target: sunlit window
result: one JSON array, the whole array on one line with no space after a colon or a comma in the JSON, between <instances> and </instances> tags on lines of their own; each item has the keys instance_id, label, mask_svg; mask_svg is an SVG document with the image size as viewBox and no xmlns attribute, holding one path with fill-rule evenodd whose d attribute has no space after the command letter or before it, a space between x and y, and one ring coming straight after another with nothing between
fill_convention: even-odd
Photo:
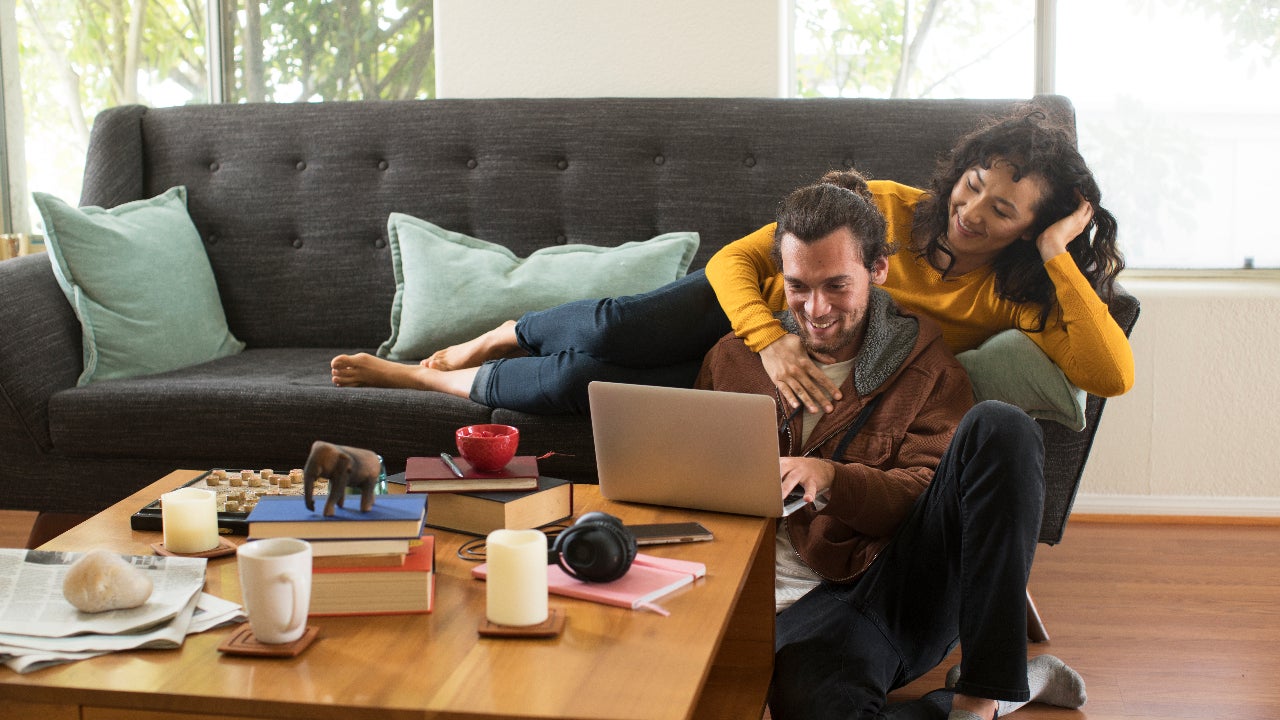
<instances>
[{"instance_id":1,"label":"sunlit window","mask_svg":"<svg viewBox=\"0 0 1280 720\"><path fill-rule=\"evenodd\" d=\"M1132 267L1195 268L1280 267L1280 229L1271 212L1280 189L1280 68L1280 4L1199 0L1142 2L1107 0L1072 0L1058 3L1057 91L1072 98L1077 108L1081 149L1103 182L1104 196L1121 222L1123 248Z\"/></svg>"},{"instance_id":2,"label":"sunlit window","mask_svg":"<svg viewBox=\"0 0 1280 720\"><path fill-rule=\"evenodd\" d=\"M1027 97L1034 88L1034 54L1035 0L959 0L923 2L900 0L795 0L795 59L797 95L830 97L977 98Z\"/></svg>"},{"instance_id":3,"label":"sunlit window","mask_svg":"<svg viewBox=\"0 0 1280 720\"><path fill-rule=\"evenodd\" d=\"M206 18L207 0L18 0L15 13L21 92L21 107L5 106L6 114L21 112L26 159L25 190L47 192L77 203L89 135L95 115L108 107L134 103L158 107L210 102L304 101L432 98L435 87L433 0L392 0L333 3L321 2L223 0L219 18ZM206 41L209 27L220 27L221 48L210 48ZM27 208L28 226L41 233L39 217L33 206Z\"/></svg>"}]
</instances>

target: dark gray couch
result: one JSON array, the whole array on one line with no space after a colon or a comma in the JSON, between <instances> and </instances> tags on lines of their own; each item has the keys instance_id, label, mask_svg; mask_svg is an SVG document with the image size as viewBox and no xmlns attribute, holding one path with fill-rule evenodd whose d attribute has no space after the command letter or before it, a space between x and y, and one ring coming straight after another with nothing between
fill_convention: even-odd
<instances>
[{"instance_id":1,"label":"dark gray couch","mask_svg":"<svg viewBox=\"0 0 1280 720\"><path fill-rule=\"evenodd\" d=\"M316 438L378 450L395 473L408 456L449 449L457 426L490 421L518 425L524 453L562 453L543 461L544 472L578 481L594 481L594 454L587 419L529 416L430 392L332 387L327 363L335 353L375 348L389 336L393 280L387 237L387 214L397 211L510 247L518 255L565 242L614 246L671 231L697 230L702 244L693 266L701 267L716 249L770 221L776 204L787 192L834 168L856 167L874 177L923 184L941 153L983 117L1008 110L1009 101L705 99L577 99L569 100L443 100L416 102L224 105L155 109L133 106L109 109L94 124L80 204L108 207L186 185L192 219L205 241L231 329L249 347L239 355L155 376L75 386L81 367L80 329L43 255L0 264L0 508L94 513L174 468L299 467ZM1079 434L1048 424L1051 486L1043 540L1059 539L1103 403L1091 397L1089 429ZM1131 327L1137 305L1126 295L1113 306L1123 325ZM1042 99L1067 118L1073 113L1065 98Z\"/></svg>"}]
</instances>

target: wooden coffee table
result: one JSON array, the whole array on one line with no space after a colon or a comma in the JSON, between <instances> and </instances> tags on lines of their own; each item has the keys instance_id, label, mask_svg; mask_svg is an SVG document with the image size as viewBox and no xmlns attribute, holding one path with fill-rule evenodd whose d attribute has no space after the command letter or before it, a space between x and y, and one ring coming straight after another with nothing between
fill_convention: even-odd
<instances>
[{"instance_id":1,"label":"wooden coffee table","mask_svg":"<svg viewBox=\"0 0 1280 720\"><path fill-rule=\"evenodd\" d=\"M473 563L458 558L455 551L469 537L435 530L438 574L435 612L421 615L310 618L321 636L303 655L288 659L233 657L216 651L231 630L227 627L188 637L180 649L116 653L20 675L0 667L0 717L135 720L242 718L315 718L396 720L402 718L554 718L659 720L669 718L760 718L773 662L773 520L603 501L594 486L575 487L575 516L594 509L609 511L631 524L696 519L716 534L713 542L648 547L645 552L705 562L707 577L660 600L670 617L551 596L550 605L568 616L563 634L550 640L480 638L476 630L484 615L485 586L469 576ZM44 549L80 551L101 547L132 554L149 554L160 533L131 531L128 516L154 499L198 475L197 471L176 471L45 545ZM205 591L235 601L241 600L234 556L209 561Z\"/></svg>"}]
</instances>

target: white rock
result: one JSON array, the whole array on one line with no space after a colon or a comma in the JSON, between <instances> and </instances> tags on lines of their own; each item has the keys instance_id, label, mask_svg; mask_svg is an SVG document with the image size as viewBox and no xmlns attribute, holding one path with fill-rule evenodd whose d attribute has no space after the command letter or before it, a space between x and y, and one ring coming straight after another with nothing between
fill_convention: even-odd
<instances>
[{"instance_id":1,"label":"white rock","mask_svg":"<svg viewBox=\"0 0 1280 720\"><path fill-rule=\"evenodd\" d=\"M72 565L64 579L63 590L64 597L79 610L92 613L137 607L146 602L153 590L152 580L118 554L97 548L88 552Z\"/></svg>"}]
</instances>

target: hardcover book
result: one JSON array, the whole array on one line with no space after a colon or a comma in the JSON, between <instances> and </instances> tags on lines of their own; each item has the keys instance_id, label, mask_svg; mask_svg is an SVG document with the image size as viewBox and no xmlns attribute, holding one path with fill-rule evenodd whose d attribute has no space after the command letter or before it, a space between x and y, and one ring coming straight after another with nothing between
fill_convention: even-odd
<instances>
[{"instance_id":1,"label":"hardcover book","mask_svg":"<svg viewBox=\"0 0 1280 720\"><path fill-rule=\"evenodd\" d=\"M414 613L428 613L433 610L435 569L434 536L424 534L419 541L413 542L402 564L389 567L358 565L346 567L313 567L310 616Z\"/></svg>"},{"instance_id":2,"label":"hardcover book","mask_svg":"<svg viewBox=\"0 0 1280 720\"><path fill-rule=\"evenodd\" d=\"M410 543L416 541L411 538L336 539L326 539L312 538L308 540L312 547L313 558L330 557L352 557L365 555L374 556L392 554L403 556L408 551Z\"/></svg>"},{"instance_id":3,"label":"hardcover book","mask_svg":"<svg viewBox=\"0 0 1280 720\"><path fill-rule=\"evenodd\" d=\"M467 492L521 490L533 489L537 487L538 474L537 457L530 455L514 457L502 470L495 472L484 472L476 470L465 458L457 457L452 460L464 476L459 478L441 457L411 457L406 460L405 483L408 492Z\"/></svg>"},{"instance_id":4,"label":"hardcover book","mask_svg":"<svg viewBox=\"0 0 1280 720\"><path fill-rule=\"evenodd\" d=\"M627 573L617 580L606 583L589 583L571 577L557 565L548 565L548 589L550 593L632 609L647 608L665 614L664 610L654 605L654 601L704 576L707 571L703 563L659 557L638 553ZM473 577L483 579L487 577L487 562L473 569Z\"/></svg>"},{"instance_id":5,"label":"hardcover book","mask_svg":"<svg viewBox=\"0 0 1280 720\"><path fill-rule=\"evenodd\" d=\"M365 513L359 509L360 499L354 495L346 501L346 507L337 508L333 516L323 515L323 501L315 503L315 510L308 510L301 496L263 496L247 518L249 538L292 537L303 539L340 539L420 538L426 513L427 498L426 494L377 495L372 509Z\"/></svg>"},{"instance_id":6,"label":"hardcover book","mask_svg":"<svg viewBox=\"0 0 1280 720\"><path fill-rule=\"evenodd\" d=\"M572 484L563 479L540 476L535 489L522 491L449 493L431 494L430 509L426 521L427 526L473 535L484 536L496 529L526 529L540 527L569 518L573 513Z\"/></svg>"}]
</instances>

